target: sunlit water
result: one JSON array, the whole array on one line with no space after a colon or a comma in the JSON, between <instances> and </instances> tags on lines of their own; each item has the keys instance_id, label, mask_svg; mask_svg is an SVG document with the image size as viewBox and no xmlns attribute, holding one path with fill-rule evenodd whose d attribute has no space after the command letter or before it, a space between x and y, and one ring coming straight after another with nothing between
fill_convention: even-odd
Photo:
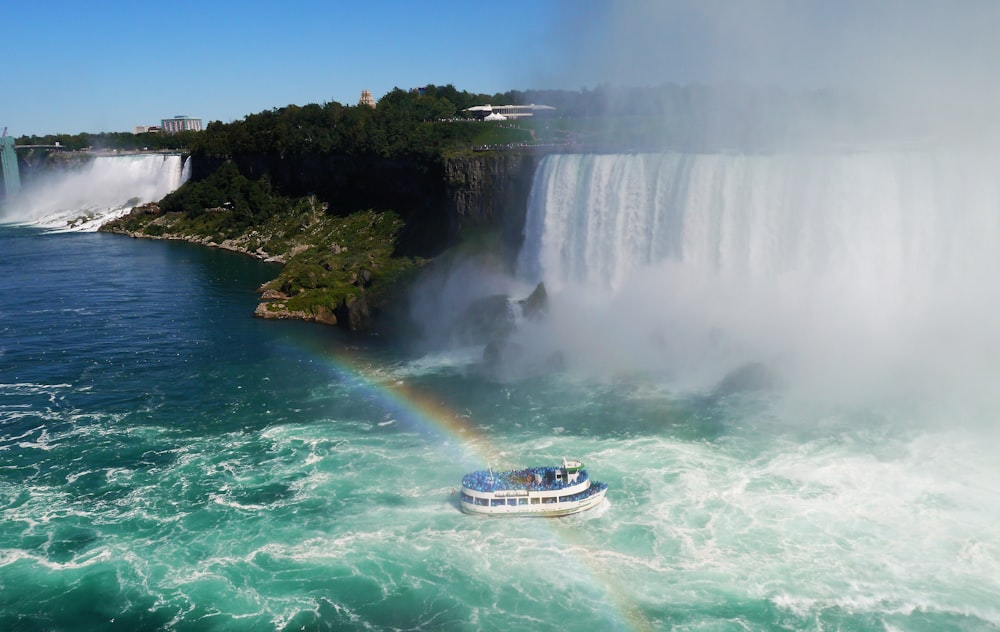
<instances>
[{"instance_id":1,"label":"sunlit water","mask_svg":"<svg viewBox=\"0 0 1000 632\"><path fill-rule=\"evenodd\" d=\"M693 386L672 366L601 372L570 359L565 371L497 380L481 368L476 348L413 355L375 338L346 338L328 327L253 319L256 287L276 270L251 259L191 246L97 234L43 234L31 228L0 229L0 630L142 629L229 630L307 629L594 630L990 630L1000 628L1000 500L994 401L936 404L896 399L818 397L789 387L724 394ZM470 469L549 463L563 456L582 459L593 477L609 483L608 503L585 514L559 519L489 519L461 514L453 490Z\"/></svg>"}]
</instances>

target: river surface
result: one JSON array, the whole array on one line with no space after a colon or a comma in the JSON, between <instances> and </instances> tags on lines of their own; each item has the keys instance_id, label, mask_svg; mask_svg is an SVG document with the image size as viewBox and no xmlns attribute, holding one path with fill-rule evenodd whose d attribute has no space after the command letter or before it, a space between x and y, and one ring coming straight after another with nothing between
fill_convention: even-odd
<instances>
[{"instance_id":1,"label":"river surface","mask_svg":"<svg viewBox=\"0 0 1000 632\"><path fill-rule=\"evenodd\" d=\"M45 234L33 228L3 227L0 241L0 628L12 630L528 629L709 630L829 629L850 630L988 630L1000 627L996 435L969 411L917 412L897 408L805 404L775 391L757 391L715 396L686 392L649 377L594 378L568 371L500 381L480 370L478 349L412 354L369 338L348 338L329 327L254 319L255 288L276 269L245 257L187 245L92 233ZM487 519L461 514L453 490L470 469L550 463L563 456L583 459L593 477L610 483L609 502L585 514L559 519Z\"/></svg>"},{"instance_id":2,"label":"river surface","mask_svg":"<svg viewBox=\"0 0 1000 632\"><path fill-rule=\"evenodd\" d=\"M144 196L157 198L183 181L182 164L157 158L103 163L85 178L70 173L7 214L0 230L0 629L5 630L868 630L1000 630L999 458L1000 275L999 156L979 153L858 152L823 155L579 155L546 157L536 175L516 279L462 265L419 286L413 306L420 336L401 347L381 337L345 335L333 327L253 319L257 289L277 268L240 255L189 245L87 232ZM454 492L468 470L553 464L563 457L583 460L592 478L609 483L608 500L593 511L558 519L500 519L463 515ZM469 336L463 310L497 291L525 297L539 280L548 288L549 313L539 322L510 305L517 326L497 365L485 365L483 342Z\"/></svg>"}]
</instances>

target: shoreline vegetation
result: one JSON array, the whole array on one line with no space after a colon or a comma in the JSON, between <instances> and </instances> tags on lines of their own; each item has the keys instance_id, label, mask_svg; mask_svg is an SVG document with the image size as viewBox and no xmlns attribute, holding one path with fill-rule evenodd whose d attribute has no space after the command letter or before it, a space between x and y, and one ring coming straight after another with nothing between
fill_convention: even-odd
<instances>
[{"instance_id":1,"label":"shoreline vegetation","mask_svg":"<svg viewBox=\"0 0 1000 632\"><path fill-rule=\"evenodd\" d=\"M261 300L254 315L264 318L292 318L340 326L356 331L372 330L373 320L401 280L422 263L419 258L396 256L393 251L404 222L391 210L363 209L343 215L330 214L329 204L312 195L293 198L282 195L271 186L267 176L254 182L242 175L231 159L199 181L190 181L158 202L136 207L129 214L101 226L100 231L145 238L182 240L241 253L284 266L276 278L260 287Z\"/></svg>"},{"instance_id":2,"label":"shoreline vegetation","mask_svg":"<svg viewBox=\"0 0 1000 632\"><path fill-rule=\"evenodd\" d=\"M421 259L392 256L392 247L403 222L391 211L362 210L345 217L335 217L325 214L325 206L314 197L297 200L283 213L267 223L246 231L218 230L229 210L225 208L206 209L206 222L182 212L163 212L155 202L135 208L131 214L103 225L100 230L138 238L180 240L239 253L283 265L278 275L257 289L262 298L253 314L258 317L270 319L296 319L344 327L356 331L371 330L372 320L393 294L424 263Z\"/></svg>"}]
</instances>

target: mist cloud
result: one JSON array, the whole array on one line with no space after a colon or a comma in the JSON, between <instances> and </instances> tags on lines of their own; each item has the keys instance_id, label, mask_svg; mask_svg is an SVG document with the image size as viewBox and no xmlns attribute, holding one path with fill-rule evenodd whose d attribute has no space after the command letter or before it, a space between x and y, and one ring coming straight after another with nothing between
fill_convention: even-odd
<instances>
[{"instance_id":1,"label":"mist cloud","mask_svg":"<svg viewBox=\"0 0 1000 632\"><path fill-rule=\"evenodd\" d=\"M672 85L755 88L770 96L775 92L820 95L822 107L810 111L810 129L834 126L842 130L845 116L879 143L886 135L981 142L983 137L1000 140L1000 128L993 115L1000 103L1000 91L993 67L1000 56L1000 39L994 36L1000 21L1000 3L988 1L890 0L873 1L765 0L740 3L720 0L641 0L617 3L564 3L565 19L553 28L558 62L547 61L539 84L574 89L596 87L618 88ZM724 106L712 115L722 122L741 115ZM725 97L738 108L746 92L734 92ZM823 117L837 118L828 124Z\"/></svg>"},{"instance_id":2,"label":"mist cloud","mask_svg":"<svg viewBox=\"0 0 1000 632\"><path fill-rule=\"evenodd\" d=\"M994 36L1000 21L1000 3L978 0L955 2L931 1L876 1L848 0L837 2L778 0L732 2L720 0L644 0L595 6L567 3L563 11L567 19L555 28L564 63L550 80L569 88L598 85L658 85L664 83L741 84L799 89L827 89L857 91L878 95L895 107L908 106L915 109L971 107L1000 102L993 67L1000 56L1000 40Z\"/></svg>"}]
</instances>

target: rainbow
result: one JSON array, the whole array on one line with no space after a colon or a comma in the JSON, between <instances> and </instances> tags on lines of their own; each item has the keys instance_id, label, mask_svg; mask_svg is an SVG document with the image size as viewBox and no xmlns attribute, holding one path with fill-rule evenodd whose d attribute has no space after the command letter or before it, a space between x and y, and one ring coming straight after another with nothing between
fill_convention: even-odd
<instances>
[{"instance_id":1,"label":"rainbow","mask_svg":"<svg viewBox=\"0 0 1000 632\"><path fill-rule=\"evenodd\" d=\"M459 413L431 393L412 387L404 380L392 375L380 375L370 368L370 363L359 350L352 349L334 349L324 355L323 359L327 366L332 369L337 380L350 386L360 396L375 404L385 412L386 420L396 422L405 427L435 440L436 444L454 453L449 455L463 462L485 467L489 465L497 453L491 449L489 439L474 422L471 413Z\"/></svg>"},{"instance_id":2,"label":"rainbow","mask_svg":"<svg viewBox=\"0 0 1000 632\"><path fill-rule=\"evenodd\" d=\"M490 439L474 422L471 415L458 413L430 393L417 390L396 376L379 374L370 368L371 364L358 349L337 347L324 354L322 359L339 381L357 390L358 394L384 409L386 417L431 438L449 452L448 457L463 462L472 461L484 467L490 464L500 452L491 446ZM623 629L642 631L656 629L629 596L621 582L599 565L600 558L580 536L578 527L567 528L558 520L524 519L536 537L557 541L561 548L572 553L570 561L579 572L578 576L587 578L595 591L605 595Z\"/></svg>"}]
</instances>

